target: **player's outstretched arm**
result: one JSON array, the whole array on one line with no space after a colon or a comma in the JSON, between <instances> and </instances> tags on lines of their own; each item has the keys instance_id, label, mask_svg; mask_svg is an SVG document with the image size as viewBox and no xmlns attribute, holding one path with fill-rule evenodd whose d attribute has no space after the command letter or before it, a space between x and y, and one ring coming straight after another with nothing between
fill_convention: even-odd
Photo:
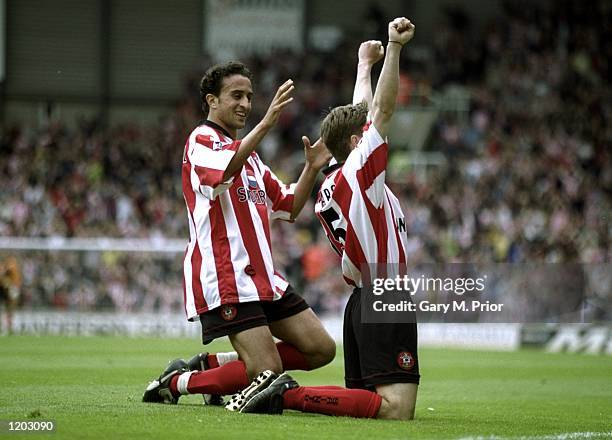
<instances>
[{"instance_id":1,"label":"player's outstretched arm","mask_svg":"<svg viewBox=\"0 0 612 440\"><path fill-rule=\"evenodd\" d=\"M239 147L234 156L229 163L223 175L223 181L225 182L239 170L240 170L248 158L269 131L277 122L282 109L293 100L292 94L294 87L292 80L288 80L280 86L271 102L266 114L260 122L243 138Z\"/></svg>"},{"instance_id":2,"label":"player's outstretched arm","mask_svg":"<svg viewBox=\"0 0 612 440\"><path fill-rule=\"evenodd\" d=\"M377 62L383 58L384 54L384 48L381 41L375 40L370 40L361 43L358 52L357 74L354 88L352 104L357 104L364 101L368 104L368 109L372 109L372 103L373 95L371 81L371 72L372 68Z\"/></svg>"},{"instance_id":3,"label":"player's outstretched arm","mask_svg":"<svg viewBox=\"0 0 612 440\"><path fill-rule=\"evenodd\" d=\"M395 19L389 23L388 28L389 41L387 47L385 58L383 66L373 99L372 108L372 121L374 125L383 138L386 136L389 124L394 113L399 81L399 58L402 47L413 38L415 27L406 17L400 17Z\"/></svg>"},{"instance_id":4,"label":"player's outstretched arm","mask_svg":"<svg viewBox=\"0 0 612 440\"><path fill-rule=\"evenodd\" d=\"M304 146L304 150L306 161L304 168L297 182L294 194L294 198L291 216L292 221L298 216L312 192L317 175L320 170L328 164L332 157L323 141L319 139L312 146L308 137L304 136L302 138Z\"/></svg>"}]
</instances>

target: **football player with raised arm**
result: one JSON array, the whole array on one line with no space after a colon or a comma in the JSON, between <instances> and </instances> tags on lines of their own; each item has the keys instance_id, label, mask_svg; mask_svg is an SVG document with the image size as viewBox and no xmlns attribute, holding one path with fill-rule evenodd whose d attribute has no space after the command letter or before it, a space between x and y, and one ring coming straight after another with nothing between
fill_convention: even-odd
<instances>
[{"instance_id":1,"label":"football player with raised arm","mask_svg":"<svg viewBox=\"0 0 612 440\"><path fill-rule=\"evenodd\" d=\"M243 412L280 413L285 409L345 416L408 420L413 419L420 376L417 351L417 331L415 323L379 324L362 323L361 315L362 264L377 264L395 266L406 263L406 233L403 223L404 215L397 199L385 183L388 152L386 137L395 107L399 78L399 59L402 48L414 36L415 26L404 17L389 22L386 55L381 42L364 42L359 49L359 64L353 104L334 108L325 118L321 126L321 137L337 163L326 170L315 208L332 246L341 257L343 277L354 289L345 310L344 331L345 388L329 386L323 387L301 387L286 373L275 380L265 389L235 408ZM372 97L370 72L372 66L384 56L384 62L375 92Z\"/></svg>"},{"instance_id":2,"label":"football player with raised arm","mask_svg":"<svg viewBox=\"0 0 612 440\"><path fill-rule=\"evenodd\" d=\"M217 396L236 393L254 382L248 391L253 392L266 385L271 377L288 369L310 370L329 363L335 355L335 343L310 308L276 269L273 261L269 222L275 218L292 221L297 217L311 193L317 175L331 157L323 144L304 141L305 166L296 184L284 185L254 151L276 122L283 108L292 101L293 83L290 79L280 86L262 120L241 140L236 133L245 126L253 96L250 72L243 63L230 62L211 67L202 78L200 88L202 107L208 118L191 132L184 148L182 168L183 193L186 204L190 235L184 259L184 300L187 319L201 321L203 343L207 344L217 338L228 336L235 352L197 355L188 362L180 359L171 362L158 378L150 383L143 396L143 401L176 404L181 394L200 394L216 396L210 403L221 403Z\"/></svg>"}]
</instances>

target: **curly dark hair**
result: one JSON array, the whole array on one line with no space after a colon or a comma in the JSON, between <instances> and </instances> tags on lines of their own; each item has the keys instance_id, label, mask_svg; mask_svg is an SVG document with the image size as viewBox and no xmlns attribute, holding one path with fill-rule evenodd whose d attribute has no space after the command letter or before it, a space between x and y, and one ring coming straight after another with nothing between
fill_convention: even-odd
<instances>
[{"instance_id":1,"label":"curly dark hair","mask_svg":"<svg viewBox=\"0 0 612 440\"><path fill-rule=\"evenodd\" d=\"M320 136L335 159L339 162L345 161L350 152L350 139L352 135L361 135L363 128L367 121L368 107L366 101L361 103L342 106L337 107L330 111L324 119L321 125L320 132Z\"/></svg>"},{"instance_id":2,"label":"curly dark hair","mask_svg":"<svg viewBox=\"0 0 612 440\"><path fill-rule=\"evenodd\" d=\"M211 94L219 96L224 78L233 75L240 75L252 80L252 74L248 68L243 63L236 61L230 61L225 63L212 66L206 71L200 82L200 97L204 114L208 116L209 107L206 101L206 95Z\"/></svg>"}]
</instances>

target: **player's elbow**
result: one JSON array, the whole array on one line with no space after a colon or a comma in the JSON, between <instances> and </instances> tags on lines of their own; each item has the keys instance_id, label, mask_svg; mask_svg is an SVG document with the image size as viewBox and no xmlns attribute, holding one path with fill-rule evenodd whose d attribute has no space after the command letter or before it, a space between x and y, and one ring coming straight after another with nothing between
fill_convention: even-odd
<instances>
[{"instance_id":1,"label":"player's elbow","mask_svg":"<svg viewBox=\"0 0 612 440\"><path fill-rule=\"evenodd\" d=\"M372 109L374 116L378 115L379 118L384 119L390 119L393 115L395 108L395 100L386 99L379 97L375 96L372 103Z\"/></svg>"},{"instance_id":2,"label":"player's elbow","mask_svg":"<svg viewBox=\"0 0 612 440\"><path fill-rule=\"evenodd\" d=\"M387 106L385 107L375 107L373 114L372 120L374 124L379 130L384 127L388 126L393 116L394 110L394 106Z\"/></svg>"},{"instance_id":3,"label":"player's elbow","mask_svg":"<svg viewBox=\"0 0 612 440\"><path fill-rule=\"evenodd\" d=\"M372 117L372 122L380 134L383 138L386 136L389 125L393 116L393 111L384 111L378 108L374 113Z\"/></svg>"},{"instance_id":4,"label":"player's elbow","mask_svg":"<svg viewBox=\"0 0 612 440\"><path fill-rule=\"evenodd\" d=\"M389 122L393 116L394 111L394 107L388 107L384 108L378 108L376 112L377 118L378 119L382 122Z\"/></svg>"}]
</instances>

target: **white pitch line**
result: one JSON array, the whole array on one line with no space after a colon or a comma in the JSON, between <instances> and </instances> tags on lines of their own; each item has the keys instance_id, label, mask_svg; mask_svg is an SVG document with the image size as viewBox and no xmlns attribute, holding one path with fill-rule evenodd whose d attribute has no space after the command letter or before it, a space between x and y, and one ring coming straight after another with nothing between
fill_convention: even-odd
<instances>
[{"instance_id":1,"label":"white pitch line","mask_svg":"<svg viewBox=\"0 0 612 440\"><path fill-rule=\"evenodd\" d=\"M457 440L586 440L606 438L612 439L612 431L606 432L583 432L563 433L546 435L532 436L507 437L495 436L481 436L463 437Z\"/></svg>"}]
</instances>

